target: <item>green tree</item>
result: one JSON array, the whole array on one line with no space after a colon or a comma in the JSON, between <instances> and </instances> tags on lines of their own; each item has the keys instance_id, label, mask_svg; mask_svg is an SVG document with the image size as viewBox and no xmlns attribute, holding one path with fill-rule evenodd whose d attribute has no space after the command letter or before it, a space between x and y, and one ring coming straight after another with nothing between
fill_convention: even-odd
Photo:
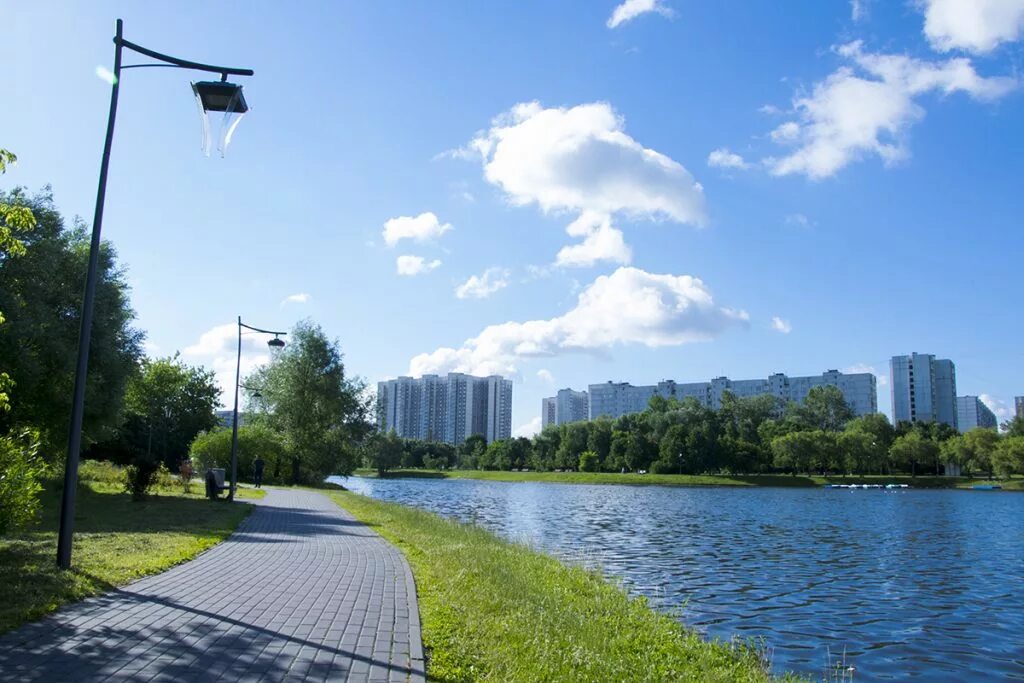
<instances>
[{"instance_id":1,"label":"green tree","mask_svg":"<svg viewBox=\"0 0 1024 683\"><path fill-rule=\"evenodd\" d=\"M16 233L32 231L36 224L35 218L30 208L24 204L24 198L15 193L13 200L0 197L0 265L8 260L24 255L26 249L24 243L16 237ZM10 402L8 393L13 383L9 375L0 369L0 413L10 410ZM15 164L17 160L15 155L0 147L0 175L6 173L7 166ZM3 312L0 308L0 326L4 323Z\"/></svg>"},{"instance_id":2,"label":"green tree","mask_svg":"<svg viewBox=\"0 0 1024 683\"><path fill-rule=\"evenodd\" d=\"M239 482L248 481L253 473L253 463L258 456L265 464L263 479L265 483L284 483L288 465L283 440L279 434L265 425L257 424L244 424L238 428L238 450L237 457ZM196 472L201 477L207 468L219 467L230 471L232 430L221 428L197 434L190 447L189 453Z\"/></svg>"},{"instance_id":3,"label":"green tree","mask_svg":"<svg viewBox=\"0 0 1024 683\"><path fill-rule=\"evenodd\" d=\"M21 238L26 248L21 257L0 259L0 310L9 318L0 329L0 364L17 386L17 400L12 410L0 416L0 433L18 424L38 428L44 456L51 461L62 455L66 442L79 332L81 303L88 263L89 237L81 222L67 229L48 192L28 200L19 189L7 194L0 193L0 204L30 208L37 225ZM83 427L84 445L109 438L122 421L126 386L140 359L143 334L131 326L135 316L129 304L129 290L112 246L101 244Z\"/></svg>"},{"instance_id":4,"label":"green tree","mask_svg":"<svg viewBox=\"0 0 1024 683\"><path fill-rule=\"evenodd\" d=\"M598 471L603 468L609 457L611 448L612 432L612 421L606 417L600 417L587 423L588 431L587 449L595 453L598 459Z\"/></svg>"},{"instance_id":5,"label":"green tree","mask_svg":"<svg viewBox=\"0 0 1024 683\"><path fill-rule=\"evenodd\" d=\"M995 473L1002 478L1009 478L1012 474L1024 472L1024 436L1007 436L1001 439L991 459Z\"/></svg>"},{"instance_id":6,"label":"green tree","mask_svg":"<svg viewBox=\"0 0 1024 683\"><path fill-rule=\"evenodd\" d=\"M579 463L578 465L579 471L586 472L596 472L600 470L600 459L597 453L591 450L587 450L580 454Z\"/></svg>"},{"instance_id":7,"label":"green tree","mask_svg":"<svg viewBox=\"0 0 1024 683\"><path fill-rule=\"evenodd\" d=\"M18 434L0 437L0 536L13 528L26 524L35 517L39 508L39 494L42 489L41 481L47 472L46 464L38 453L38 441L35 435L27 429Z\"/></svg>"},{"instance_id":8,"label":"green tree","mask_svg":"<svg viewBox=\"0 0 1024 683\"><path fill-rule=\"evenodd\" d=\"M844 427L854 416L841 390L837 386L825 385L811 388L801 405L790 408L797 420L807 428L834 432L841 431Z\"/></svg>"},{"instance_id":9,"label":"green tree","mask_svg":"<svg viewBox=\"0 0 1024 683\"><path fill-rule=\"evenodd\" d=\"M822 472L832 469L841 469L842 465L837 458L838 451L835 434L824 430L809 430L789 433L775 438L771 446L774 457L774 463L777 468L789 470L793 473L818 471Z\"/></svg>"},{"instance_id":10,"label":"green tree","mask_svg":"<svg viewBox=\"0 0 1024 683\"><path fill-rule=\"evenodd\" d=\"M1024 416L1016 416L1010 420L1003 423L1002 427L1007 436L1014 437L1024 437Z\"/></svg>"},{"instance_id":11,"label":"green tree","mask_svg":"<svg viewBox=\"0 0 1024 683\"><path fill-rule=\"evenodd\" d=\"M458 463L460 468L465 469L476 469L480 466L480 462L482 457L486 451L487 445L486 438L480 434L471 434L457 447L458 455Z\"/></svg>"},{"instance_id":12,"label":"green tree","mask_svg":"<svg viewBox=\"0 0 1024 683\"><path fill-rule=\"evenodd\" d=\"M579 464L580 455L588 449L588 427L586 422L574 422L561 425L562 436L556 455L555 467L560 469L575 470Z\"/></svg>"},{"instance_id":13,"label":"green tree","mask_svg":"<svg viewBox=\"0 0 1024 683\"><path fill-rule=\"evenodd\" d=\"M887 467L889 450L895 437L894 429L885 415L876 413L859 417L848 422L839 440L840 449L845 453L853 470L858 473L883 472Z\"/></svg>"},{"instance_id":14,"label":"green tree","mask_svg":"<svg viewBox=\"0 0 1024 683\"><path fill-rule=\"evenodd\" d=\"M990 478L994 473L994 458L999 446L1000 438L996 430L978 427L970 430L961 436L967 456L967 463L969 471L978 470L987 472Z\"/></svg>"},{"instance_id":15,"label":"green tree","mask_svg":"<svg viewBox=\"0 0 1024 683\"><path fill-rule=\"evenodd\" d=\"M402 459L404 446L403 440L392 431L387 433L374 433L365 438L360 450L364 464L368 467L376 469L379 476L384 477L387 472L400 466Z\"/></svg>"},{"instance_id":16,"label":"green tree","mask_svg":"<svg viewBox=\"0 0 1024 683\"><path fill-rule=\"evenodd\" d=\"M912 476L916 476L918 466L925 463L932 463L936 461L940 453L939 446L937 442L925 437L918 431L911 431L896 438L890 448L890 459L897 465L911 472Z\"/></svg>"},{"instance_id":17,"label":"green tree","mask_svg":"<svg viewBox=\"0 0 1024 683\"><path fill-rule=\"evenodd\" d=\"M96 444L89 449L89 456L126 464L139 457L159 458L170 471L177 471L181 460L188 455L190 446L199 432L209 431L218 426L218 419L215 412L221 392L216 383L214 373L204 368L190 366L184 363L176 356L159 359L144 359L138 372L129 379L126 392L126 418L113 440Z\"/></svg>"},{"instance_id":18,"label":"green tree","mask_svg":"<svg viewBox=\"0 0 1024 683\"><path fill-rule=\"evenodd\" d=\"M258 369L246 380L246 384L259 388L261 395L254 400L257 422L265 424L282 435L290 461L289 483L316 483L331 475L349 475L358 463L358 445L373 430L368 420L370 407L362 379L347 377L338 341L328 338L320 327L308 321L297 323L290 335L287 346L266 365Z\"/></svg>"}]
</instances>

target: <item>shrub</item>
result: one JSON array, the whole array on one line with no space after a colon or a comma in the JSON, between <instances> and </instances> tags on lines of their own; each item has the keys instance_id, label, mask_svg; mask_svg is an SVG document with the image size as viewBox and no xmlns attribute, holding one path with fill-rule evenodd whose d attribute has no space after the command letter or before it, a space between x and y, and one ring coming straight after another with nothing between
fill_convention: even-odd
<instances>
[{"instance_id":1,"label":"shrub","mask_svg":"<svg viewBox=\"0 0 1024 683\"><path fill-rule=\"evenodd\" d=\"M39 507L39 499L38 495L42 488L41 481L48 470L39 452L39 444L37 434L27 430L14 435L0 437L0 534L27 523L35 517Z\"/></svg>"},{"instance_id":2,"label":"shrub","mask_svg":"<svg viewBox=\"0 0 1024 683\"><path fill-rule=\"evenodd\" d=\"M89 482L116 485L123 484L124 480L124 472L123 468L109 461L85 460L80 463L78 473L78 478L79 482Z\"/></svg>"},{"instance_id":3,"label":"shrub","mask_svg":"<svg viewBox=\"0 0 1024 683\"><path fill-rule=\"evenodd\" d=\"M191 459L186 458L179 464L179 480L182 486L184 493L189 494L191 491L191 485L194 474L194 468Z\"/></svg>"},{"instance_id":4,"label":"shrub","mask_svg":"<svg viewBox=\"0 0 1024 683\"><path fill-rule=\"evenodd\" d=\"M156 484L161 467L156 461L139 458L131 465L125 468L124 475L125 491L131 494L132 500L137 501L144 500L152 487Z\"/></svg>"},{"instance_id":5,"label":"shrub","mask_svg":"<svg viewBox=\"0 0 1024 683\"><path fill-rule=\"evenodd\" d=\"M581 453L579 457L579 470L585 472L597 472L600 468L600 460L598 455L596 452L588 450Z\"/></svg>"}]
</instances>

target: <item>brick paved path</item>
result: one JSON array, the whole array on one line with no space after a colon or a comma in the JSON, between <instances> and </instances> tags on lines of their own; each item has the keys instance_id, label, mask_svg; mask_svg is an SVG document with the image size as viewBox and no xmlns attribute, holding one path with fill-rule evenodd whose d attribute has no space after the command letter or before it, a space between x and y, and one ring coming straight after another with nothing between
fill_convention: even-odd
<instances>
[{"instance_id":1,"label":"brick paved path","mask_svg":"<svg viewBox=\"0 0 1024 683\"><path fill-rule=\"evenodd\" d=\"M0 681L84 681L101 680L148 681L275 680L424 681L423 656L415 589L409 566L398 550L319 493L270 490L230 538L189 562L104 595L71 605L44 619L0 636Z\"/></svg>"}]
</instances>

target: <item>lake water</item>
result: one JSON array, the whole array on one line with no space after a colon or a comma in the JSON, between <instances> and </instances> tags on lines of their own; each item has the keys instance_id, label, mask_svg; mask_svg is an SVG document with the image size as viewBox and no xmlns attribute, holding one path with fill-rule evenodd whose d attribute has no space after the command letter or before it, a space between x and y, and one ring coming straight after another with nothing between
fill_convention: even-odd
<instances>
[{"instance_id":1,"label":"lake water","mask_svg":"<svg viewBox=\"0 0 1024 683\"><path fill-rule=\"evenodd\" d=\"M830 647L833 654L845 650L861 681L913 677L923 680L1024 679L1024 495L1006 492L837 490L769 488L688 488L574 485L429 479L372 479L356 477L343 481L352 490L378 498L408 504L481 525L505 537L525 541L563 559L598 566L607 575L620 578L630 591L650 597L657 607L677 613L683 622L713 637L764 637L773 653L774 671L791 670L820 677Z\"/></svg>"}]
</instances>

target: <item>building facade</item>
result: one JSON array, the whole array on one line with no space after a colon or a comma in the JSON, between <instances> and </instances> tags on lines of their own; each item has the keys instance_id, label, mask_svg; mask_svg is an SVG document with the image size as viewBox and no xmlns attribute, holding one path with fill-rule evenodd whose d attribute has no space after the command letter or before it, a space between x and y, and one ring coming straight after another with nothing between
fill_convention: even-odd
<instances>
[{"instance_id":1,"label":"building facade","mask_svg":"<svg viewBox=\"0 0 1024 683\"><path fill-rule=\"evenodd\" d=\"M959 396L957 400L957 419L959 431L963 433L978 427L998 429L998 421L996 415L976 396Z\"/></svg>"},{"instance_id":2,"label":"building facade","mask_svg":"<svg viewBox=\"0 0 1024 683\"><path fill-rule=\"evenodd\" d=\"M559 390L555 398L556 424L562 424L580 421L585 421L589 419L589 395L587 391L576 391L567 388Z\"/></svg>"},{"instance_id":3,"label":"building facade","mask_svg":"<svg viewBox=\"0 0 1024 683\"><path fill-rule=\"evenodd\" d=\"M914 353L910 355L894 356L890 362L892 404L894 422L937 422L944 423L954 428L958 427L955 366L950 359L937 359L934 355Z\"/></svg>"},{"instance_id":4,"label":"building facade","mask_svg":"<svg viewBox=\"0 0 1024 683\"><path fill-rule=\"evenodd\" d=\"M541 424L543 429L556 424L556 397L542 398Z\"/></svg>"},{"instance_id":5,"label":"building facade","mask_svg":"<svg viewBox=\"0 0 1024 683\"><path fill-rule=\"evenodd\" d=\"M822 386L836 386L840 391L856 416L877 413L877 378L871 373L846 374L833 369L817 376L791 377L778 372L765 379L732 380L727 377L719 377L702 383L678 383L672 380L666 380L652 386L634 386L628 383L608 383L590 385L590 419L605 416L616 418L622 415L644 410L653 396L682 400L693 398L706 408L721 409L723 395L728 391L740 399L770 394L785 402L793 401L801 404L812 388Z\"/></svg>"},{"instance_id":6,"label":"building facade","mask_svg":"<svg viewBox=\"0 0 1024 683\"><path fill-rule=\"evenodd\" d=\"M461 373L450 373L446 376L426 375L419 378L405 377L379 382L377 392L377 425L383 431L393 431L401 437L429 441L442 441L456 445L462 443L470 434L480 434L490 441L511 437L512 382L499 376L478 377Z\"/></svg>"},{"instance_id":7,"label":"building facade","mask_svg":"<svg viewBox=\"0 0 1024 683\"><path fill-rule=\"evenodd\" d=\"M1015 413L1016 417L1024 419L1024 396L1016 396L1014 399L1015 409Z\"/></svg>"}]
</instances>

